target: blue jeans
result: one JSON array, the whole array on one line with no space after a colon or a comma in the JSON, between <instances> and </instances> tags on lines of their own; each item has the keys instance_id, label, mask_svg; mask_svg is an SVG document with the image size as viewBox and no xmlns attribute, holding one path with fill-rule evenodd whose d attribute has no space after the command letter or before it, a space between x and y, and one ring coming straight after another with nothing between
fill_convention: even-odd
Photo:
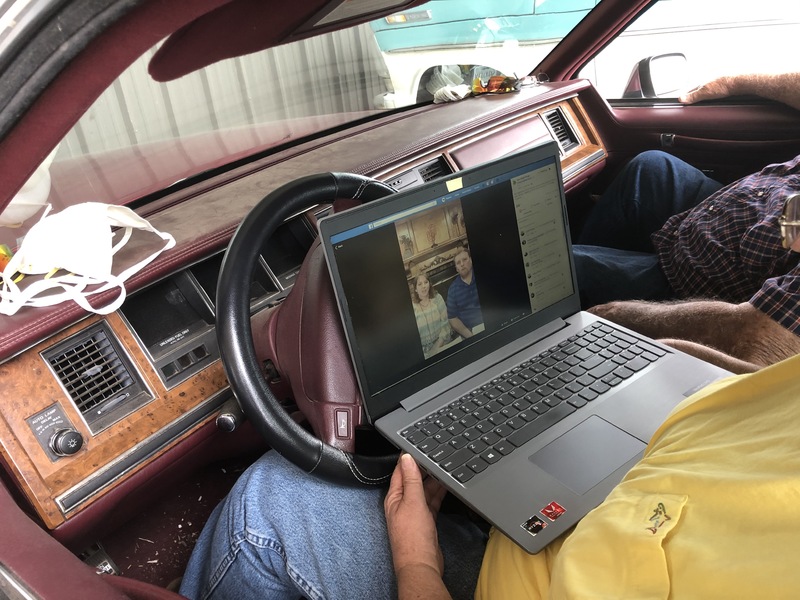
<instances>
[{"instance_id":1,"label":"blue jeans","mask_svg":"<svg viewBox=\"0 0 800 600\"><path fill-rule=\"evenodd\" d=\"M275 452L269 451L243 473L226 499L213 512L198 540L183 578L180 593L192 599L252 598L367 599L396 598L397 593L383 510L385 490L339 486L323 482L299 469ZM485 533L464 516L441 513L437 522L439 540L445 560L445 582L454 598L472 598L486 543Z\"/></svg>"},{"instance_id":2,"label":"blue jeans","mask_svg":"<svg viewBox=\"0 0 800 600\"><path fill-rule=\"evenodd\" d=\"M660 229L671 216L692 209L723 186L685 162L661 151L647 151L634 158L620 173L591 211L573 247L582 307L586 308L614 300L663 300L673 298L675 294L662 271L650 237L652 233Z\"/></svg>"}]
</instances>

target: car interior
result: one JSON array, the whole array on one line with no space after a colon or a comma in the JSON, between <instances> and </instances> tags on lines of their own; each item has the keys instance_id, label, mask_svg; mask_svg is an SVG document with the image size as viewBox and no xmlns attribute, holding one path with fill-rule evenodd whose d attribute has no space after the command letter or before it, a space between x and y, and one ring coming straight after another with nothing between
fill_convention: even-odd
<instances>
[{"instance_id":1,"label":"car interior","mask_svg":"<svg viewBox=\"0 0 800 600\"><path fill-rule=\"evenodd\" d=\"M264 125L256 145L238 147L237 137L197 136L176 150L188 162L182 175L167 182L159 170L170 145L128 164L112 152L94 159L100 175L54 189L54 209L84 200L107 201L102 190L117 189L116 197L176 243L125 281L126 301L110 314L92 313L71 301L0 317L0 598L178 598L175 587L205 520L245 467L270 447L281 448L300 464L323 462L331 478L340 480L352 461L368 475L386 474L396 462L396 451L366 424L317 234L317 222L326 215L552 140L558 143L571 229L576 233L587 210L623 165L643 149L665 149L726 183L800 151L800 117L789 107L750 98L685 107L674 98L605 98L579 70L650 5L649 0L601 0L530 73L515 73L520 83L511 93L481 94L456 102L424 102L396 110L359 112L357 118L319 117L311 127L301 119L289 133ZM0 36L0 206L5 207L82 115L131 63L146 55L149 77L156 82L174 81L216 62L315 37L417 7L422 2L314 0L302 3L240 0L100 0L90 3L46 2L17 16L18 27ZM134 236L114 257L115 269L133 266L158 248L150 238ZM288 79L274 83L292 104L306 92ZM89 298L96 309L114 300L118 292L110 289ZM69 177L76 162L54 166L53 177ZM441 282L456 275L452 267L437 271ZM77 245L81 230L64 237ZM336 418L347 414L344 431Z\"/></svg>"}]
</instances>

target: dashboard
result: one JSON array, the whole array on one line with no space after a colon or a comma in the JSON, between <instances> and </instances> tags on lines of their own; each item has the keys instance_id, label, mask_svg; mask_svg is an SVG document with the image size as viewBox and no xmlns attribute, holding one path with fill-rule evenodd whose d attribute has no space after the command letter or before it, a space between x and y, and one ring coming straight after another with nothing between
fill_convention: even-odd
<instances>
[{"instance_id":1,"label":"dashboard","mask_svg":"<svg viewBox=\"0 0 800 600\"><path fill-rule=\"evenodd\" d=\"M608 154L586 108L596 94L587 82L544 84L505 96L485 97L446 106L429 106L398 113L295 146L177 192L148 206L145 215L157 229L172 233L178 244L129 281L129 296L119 311L106 316L88 316L74 305L24 311L0 323L0 449L7 477L46 527L70 537L70 523L103 519L130 490L147 486L149 468L172 463L201 436L213 435L221 408L232 399L217 346L215 330L215 296L224 250L241 218L269 191L298 177L323 170L359 173L380 179L399 191L553 138L559 143L566 190L574 193L602 170ZM320 206L291 217L264 248L250 288L251 312L256 321L276 306L289 294L302 262L316 235L316 220L331 207ZM142 248L134 244L121 260L133 263Z\"/></svg>"}]
</instances>

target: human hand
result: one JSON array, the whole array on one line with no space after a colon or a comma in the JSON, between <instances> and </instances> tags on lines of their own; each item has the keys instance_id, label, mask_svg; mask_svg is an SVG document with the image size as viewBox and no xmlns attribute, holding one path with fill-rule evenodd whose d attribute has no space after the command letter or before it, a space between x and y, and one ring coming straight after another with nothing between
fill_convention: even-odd
<instances>
[{"instance_id":1,"label":"human hand","mask_svg":"<svg viewBox=\"0 0 800 600\"><path fill-rule=\"evenodd\" d=\"M733 93L730 77L721 77L698 86L678 97L681 103L690 104L705 100L717 99L727 97L734 94Z\"/></svg>"},{"instance_id":2,"label":"human hand","mask_svg":"<svg viewBox=\"0 0 800 600\"><path fill-rule=\"evenodd\" d=\"M384 504L388 532L392 553L394 568L399 580L403 571L421 570L433 573L441 578L444 568L443 558L438 542L435 520L446 492L445 488L437 481L430 477L424 480L417 464L409 454L402 454L392 476L389 489Z\"/></svg>"}]
</instances>

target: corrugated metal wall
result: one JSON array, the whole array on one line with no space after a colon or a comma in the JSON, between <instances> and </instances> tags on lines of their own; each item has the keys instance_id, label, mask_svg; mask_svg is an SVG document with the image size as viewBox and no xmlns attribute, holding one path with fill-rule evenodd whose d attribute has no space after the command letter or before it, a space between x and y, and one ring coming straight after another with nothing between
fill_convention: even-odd
<instances>
[{"instance_id":1,"label":"corrugated metal wall","mask_svg":"<svg viewBox=\"0 0 800 600\"><path fill-rule=\"evenodd\" d=\"M142 57L100 97L63 141L59 150L60 159L161 140L187 136L197 133L308 116L373 109L375 96L387 91L388 74L369 25L364 26L297 42L257 54L224 61L166 84L154 82L147 73L147 64L154 53L155 48Z\"/></svg>"}]
</instances>

